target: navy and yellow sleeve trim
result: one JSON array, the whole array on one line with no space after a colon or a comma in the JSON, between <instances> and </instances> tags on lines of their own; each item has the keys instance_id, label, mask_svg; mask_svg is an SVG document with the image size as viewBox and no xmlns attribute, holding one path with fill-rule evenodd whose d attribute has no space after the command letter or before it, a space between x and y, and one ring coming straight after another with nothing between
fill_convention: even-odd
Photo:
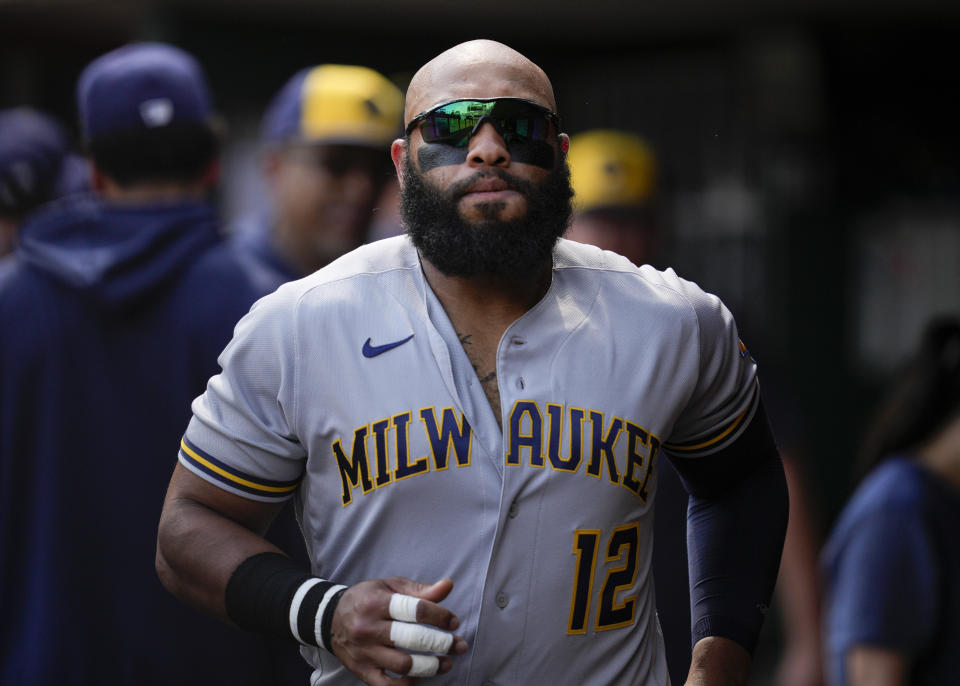
<instances>
[{"instance_id":1,"label":"navy and yellow sleeve trim","mask_svg":"<svg viewBox=\"0 0 960 686\"><path fill-rule=\"evenodd\" d=\"M759 393L754 393L754 397L748 406L731 422L712 434L685 443L665 443L664 448L675 455L687 457L710 453L736 438L739 434L750 422L757 408Z\"/></svg>"},{"instance_id":2,"label":"navy and yellow sleeve trim","mask_svg":"<svg viewBox=\"0 0 960 686\"><path fill-rule=\"evenodd\" d=\"M228 490L252 495L264 500L283 500L292 495L299 485L300 479L289 481L272 481L252 476L226 464L198 448L184 437L181 441L179 457L186 466L207 476Z\"/></svg>"}]
</instances>

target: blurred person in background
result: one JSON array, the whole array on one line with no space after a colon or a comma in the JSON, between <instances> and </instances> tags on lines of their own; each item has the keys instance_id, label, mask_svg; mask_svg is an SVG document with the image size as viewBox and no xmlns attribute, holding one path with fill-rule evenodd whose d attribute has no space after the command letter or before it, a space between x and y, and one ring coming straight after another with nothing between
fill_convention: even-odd
<instances>
[{"instance_id":1,"label":"blurred person in background","mask_svg":"<svg viewBox=\"0 0 960 686\"><path fill-rule=\"evenodd\" d=\"M72 151L69 138L62 126L48 115L29 107L19 107L0 110L0 257L13 251L17 241L17 228L27 215L45 202L64 195L89 189L89 176L87 167L81 157Z\"/></svg>"},{"instance_id":2,"label":"blurred person in background","mask_svg":"<svg viewBox=\"0 0 960 686\"><path fill-rule=\"evenodd\" d=\"M637 265L648 264L659 267L662 255L662 234L660 226L659 166L655 155L647 142L638 135L623 131L598 129L580 133L572 137L568 156L574 193L574 216L566 237L572 240L595 245L627 257Z\"/></svg>"},{"instance_id":3,"label":"blurred person in background","mask_svg":"<svg viewBox=\"0 0 960 686\"><path fill-rule=\"evenodd\" d=\"M919 686L957 683L957 659L960 649L960 533L960 319L953 317L931 322L915 355L904 365L883 401L865 438L861 459L865 476L838 519L821 556L825 587L825 645L830 686Z\"/></svg>"},{"instance_id":4,"label":"blurred person in background","mask_svg":"<svg viewBox=\"0 0 960 686\"><path fill-rule=\"evenodd\" d=\"M138 42L107 53L86 66L77 83L78 109L92 172L93 194L66 197L34 214L20 228L20 244L0 278L0 608L0 684L105 684L116 685L271 684L286 661L306 675L295 649L279 656L265 641L199 616L168 595L155 575L152 540L172 467L170 455L190 414L189 405L217 370L216 358L257 295L235 255L221 239L214 207L208 198L217 181L219 148L210 95L199 65L188 53L167 44Z\"/></svg>"},{"instance_id":5,"label":"blurred person in background","mask_svg":"<svg viewBox=\"0 0 960 686\"><path fill-rule=\"evenodd\" d=\"M597 128L572 136L568 156L574 193L574 215L566 237L624 255L637 265L648 264L664 268L666 235L662 219L659 160L647 141L633 132ZM783 610L784 652L779 661L777 683L781 686L817 686L822 683L822 662L820 653L819 606L820 598L816 567L817 545L806 491L795 459L788 450L781 451L790 494L790 517L777 587L777 598ZM685 541L688 495L670 460L661 460L656 495L655 539L653 565L658 613L667 652L667 661L673 683L685 683L691 660L689 590ZM770 417L774 429L778 423L772 407Z\"/></svg>"},{"instance_id":6,"label":"blurred person in background","mask_svg":"<svg viewBox=\"0 0 960 686\"><path fill-rule=\"evenodd\" d=\"M234 243L257 284L268 293L283 283L309 274L365 242L380 193L394 175L388 147L400 132L403 103L401 90L378 72L362 66L325 64L300 70L284 86L270 104L262 122L262 172L268 188L270 205L261 216L242 218L235 232Z\"/></svg>"}]
</instances>

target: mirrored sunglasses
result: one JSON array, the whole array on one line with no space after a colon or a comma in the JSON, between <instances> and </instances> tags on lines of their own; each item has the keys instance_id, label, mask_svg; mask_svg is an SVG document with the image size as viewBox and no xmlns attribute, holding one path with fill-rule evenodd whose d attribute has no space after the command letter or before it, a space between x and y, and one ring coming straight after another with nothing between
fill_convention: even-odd
<instances>
[{"instance_id":1,"label":"mirrored sunglasses","mask_svg":"<svg viewBox=\"0 0 960 686\"><path fill-rule=\"evenodd\" d=\"M547 108L526 99L505 97L501 98L458 100L442 104L415 116L406 127L407 136L418 126L424 141L458 147L464 147L483 123L489 121L508 145L512 143L537 142L546 141L560 130L560 120L558 115Z\"/></svg>"}]
</instances>

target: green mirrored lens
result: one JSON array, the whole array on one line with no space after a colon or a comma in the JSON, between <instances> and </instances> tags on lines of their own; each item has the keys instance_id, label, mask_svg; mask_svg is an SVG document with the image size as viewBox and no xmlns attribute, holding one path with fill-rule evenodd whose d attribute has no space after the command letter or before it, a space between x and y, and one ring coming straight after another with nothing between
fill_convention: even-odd
<instances>
[{"instance_id":1,"label":"green mirrored lens","mask_svg":"<svg viewBox=\"0 0 960 686\"><path fill-rule=\"evenodd\" d=\"M491 113L495 106L495 102L459 101L436 109L426 117L421 127L421 131L425 141L430 142L442 142L461 146L467 142L475 127L480 120Z\"/></svg>"},{"instance_id":2,"label":"green mirrored lens","mask_svg":"<svg viewBox=\"0 0 960 686\"><path fill-rule=\"evenodd\" d=\"M460 146L466 145L481 121L485 119L492 123L507 143L535 140L540 141L545 140L549 134L549 110L523 100L507 99L484 101L466 100L449 103L423 115L420 125L422 136L426 142Z\"/></svg>"}]
</instances>

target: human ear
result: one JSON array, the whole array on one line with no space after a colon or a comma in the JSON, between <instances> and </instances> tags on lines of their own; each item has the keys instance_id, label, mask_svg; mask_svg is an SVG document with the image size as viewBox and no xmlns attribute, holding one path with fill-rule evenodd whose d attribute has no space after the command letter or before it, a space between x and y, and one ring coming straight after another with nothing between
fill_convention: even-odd
<instances>
[{"instance_id":1,"label":"human ear","mask_svg":"<svg viewBox=\"0 0 960 686\"><path fill-rule=\"evenodd\" d=\"M398 181L402 189L404 185L404 166L403 162L406 156L408 147L405 139L395 139L391 145L390 153L396 172Z\"/></svg>"}]
</instances>

